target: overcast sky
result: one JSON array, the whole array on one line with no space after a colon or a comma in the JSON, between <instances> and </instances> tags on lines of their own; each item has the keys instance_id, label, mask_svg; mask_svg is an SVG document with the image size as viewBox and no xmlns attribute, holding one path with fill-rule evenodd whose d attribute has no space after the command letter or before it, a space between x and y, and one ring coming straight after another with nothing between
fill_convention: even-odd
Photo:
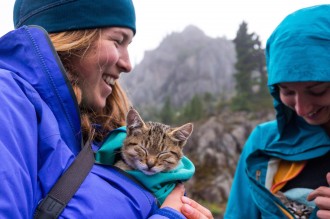
<instances>
[{"instance_id":1,"label":"overcast sky","mask_svg":"<svg viewBox=\"0 0 330 219\"><path fill-rule=\"evenodd\" d=\"M229 39L233 39L240 24L243 20L248 23L248 31L257 33L264 44L273 30L286 15L298 9L313 5L330 3L329 0L133 0L136 9L137 21L137 32L130 49L131 58L133 63L139 62L143 56L144 51L155 49L165 36L175 31L176 32L182 31L187 25L194 25L200 28L207 35L213 37L225 37ZM13 29L12 14L14 0L0 0L0 36Z\"/></svg>"}]
</instances>

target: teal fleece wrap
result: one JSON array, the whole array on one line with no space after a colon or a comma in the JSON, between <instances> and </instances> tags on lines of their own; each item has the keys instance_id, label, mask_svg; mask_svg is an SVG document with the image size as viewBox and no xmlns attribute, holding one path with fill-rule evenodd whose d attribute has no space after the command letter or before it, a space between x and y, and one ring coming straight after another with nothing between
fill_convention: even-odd
<instances>
[{"instance_id":1,"label":"teal fleece wrap","mask_svg":"<svg viewBox=\"0 0 330 219\"><path fill-rule=\"evenodd\" d=\"M194 165L188 158L184 156L181 160L179 164L174 170L167 172L161 172L157 174L151 175L146 175L142 172L138 170L131 170L125 171L136 179L144 186L155 195L160 204L161 205L169 194L174 188L177 183L181 181L185 181L189 179L194 175L195 169ZM126 137L126 127L121 127L111 132L110 132L107 138L101 147L96 153L95 156L96 162L101 164L108 165L113 165L115 161L116 156L120 151L122 144Z\"/></svg>"}]
</instances>

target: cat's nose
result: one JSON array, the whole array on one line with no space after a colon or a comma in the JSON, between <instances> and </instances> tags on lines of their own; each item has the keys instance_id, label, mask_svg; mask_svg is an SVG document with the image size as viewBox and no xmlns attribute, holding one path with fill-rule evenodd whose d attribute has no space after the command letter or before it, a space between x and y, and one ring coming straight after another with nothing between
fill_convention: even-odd
<instances>
[{"instance_id":1,"label":"cat's nose","mask_svg":"<svg viewBox=\"0 0 330 219\"><path fill-rule=\"evenodd\" d=\"M155 162L152 160L148 160L147 163L148 168L150 169L155 166Z\"/></svg>"}]
</instances>

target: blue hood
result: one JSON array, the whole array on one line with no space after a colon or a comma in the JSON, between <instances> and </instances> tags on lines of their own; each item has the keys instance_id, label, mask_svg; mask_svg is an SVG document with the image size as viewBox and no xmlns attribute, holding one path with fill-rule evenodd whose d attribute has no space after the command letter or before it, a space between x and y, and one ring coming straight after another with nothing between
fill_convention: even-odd
<instances>
[{"instance_id":1,"label":"blue hood","mask_svg":"<svg viewBox=\"0 0 330 219\"><path fill-rule=\"evenodd\" d=\"M280 101L278 90L275 85L282 82L326 81L330 81L330 21L329 17L330 13L330 5L320 5L302 9L287 16L274 31L268 40L266 46L266 59L268 75L268 85L270 92L274 99L274 104L277 114L278 127L281 133L291 121L297 119L295 113ZM319 127L314 128L319 129Z\"/></svg>"},{"instance_id":2,"label":"blue hood","mask_svg":"<svg viewBox=\"0 0 330 219\"><path fill-rule=\"evenodd\" d=\"M65 74L64 68L58 56L51 43L46 31L40 27L37 26L23 27L7 34L0 38L0 69L7 69L7 70L31 84L33 88L37 90L41 98L45 101L56 117L61 132L61 136L72 152L76 154L80 151L81 145L80 120L79 111L73 91Z\"/></svg>"}]
</instances>

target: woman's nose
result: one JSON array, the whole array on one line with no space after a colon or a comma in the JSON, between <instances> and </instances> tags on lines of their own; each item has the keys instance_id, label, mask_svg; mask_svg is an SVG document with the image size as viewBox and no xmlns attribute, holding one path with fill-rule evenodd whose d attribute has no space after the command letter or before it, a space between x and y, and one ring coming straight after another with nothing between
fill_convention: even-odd
<instances>
[{"instance_id":1,"label":"woman's nose","mask_svg":"<svg viewBox=\"0 0 330 219\"><path fill-rule=\"evenodd\" d=\"M132 66L130 60L128 51L126 49L126 51L122 53L118 61L118 65L120 68L122 73L123 72L127 73L130 72L132 70Z\"/></svg>"},{"instance_id":2,"label":"woman's nose","mask_svg":"<svg viewBox=\"0 0 330 219\"><path fill-rule=\"evenodd\" d=\"M313 107L309 99L307 98L303 98L305 97L301 95L297 95L296 98L295 109L296 113L300 116L306 116L307 114L312 112L313 108Z\"/></svg>"}]
</instances>

